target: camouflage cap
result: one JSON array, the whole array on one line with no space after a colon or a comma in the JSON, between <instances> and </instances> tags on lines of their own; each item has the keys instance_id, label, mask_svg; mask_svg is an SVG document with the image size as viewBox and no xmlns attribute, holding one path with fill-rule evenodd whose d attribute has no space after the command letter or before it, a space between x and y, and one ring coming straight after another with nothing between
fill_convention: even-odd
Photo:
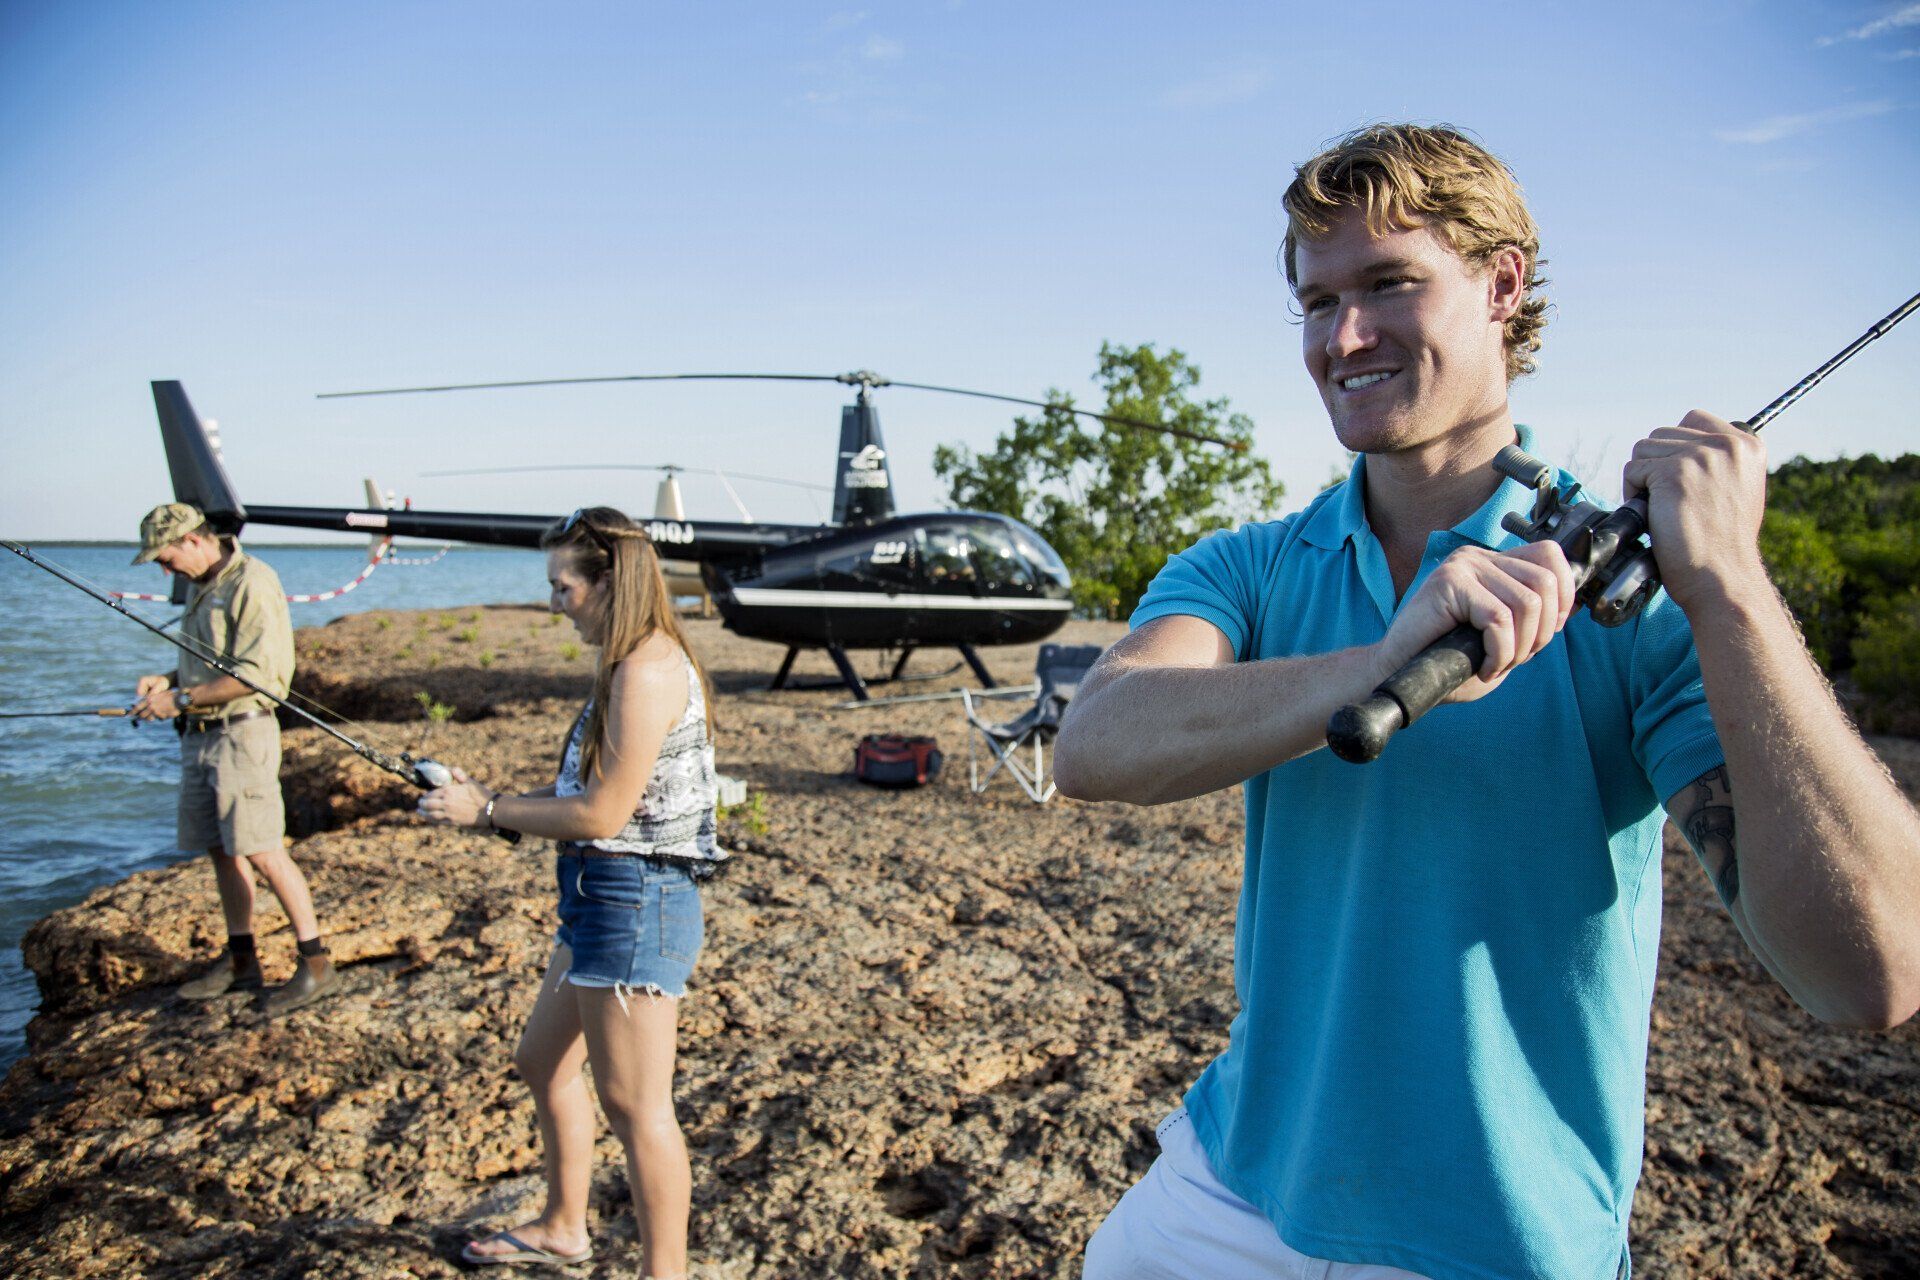
<instances>
[{"instance_id":1,"label":"camouflage cap","mask_svg":"<svg viewBox=\"0 0 1920 1280\"><path fill-rule=\"evenodd\" d=\"M145 516L141 523L141 548L131 563L138 565L152 561L165 547L198 530L206 524L206 516L197 508L188 503L174 502L156 507Z\"/></svg>"}]
</instances>

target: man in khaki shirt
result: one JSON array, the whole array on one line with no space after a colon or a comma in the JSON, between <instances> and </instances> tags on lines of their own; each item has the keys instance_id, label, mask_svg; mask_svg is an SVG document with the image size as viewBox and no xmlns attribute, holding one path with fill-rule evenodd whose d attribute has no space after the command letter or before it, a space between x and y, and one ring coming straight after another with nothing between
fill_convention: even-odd
<instances>
[{"instance_id":1,"label":"man in khaki shirt","mask_svg":"<svg viewBox=\"0 0 1920 1280\"><path fill-rule=\"evenodd\" d=\"M283 1013L308 1003L336 988L340 980L321 941L306 878L284 849L284 809L279 783L280 741L274 701L185 651L174 673L143 676L137 683L134 715L145 720L175 720L181 732L182 777L178 813L178 845L185 850L205 850L212 858L229 936L228 949L210 972L180 988L182 997L203 1001L236 990L260 990L264 985L252 931L255 870L263 876L285 910L296 936L300 962L292 979L266 995L268 1013ZM285 698L295 665L291 622L280 580L269 566L246 555L234 540L216 535L198 509L182 502L156 507L142 522L142 545L134 564L156 561L166 570L192 580L180 633L195 650L216 656L248 681Z\"/></svg>"}]
</instances>

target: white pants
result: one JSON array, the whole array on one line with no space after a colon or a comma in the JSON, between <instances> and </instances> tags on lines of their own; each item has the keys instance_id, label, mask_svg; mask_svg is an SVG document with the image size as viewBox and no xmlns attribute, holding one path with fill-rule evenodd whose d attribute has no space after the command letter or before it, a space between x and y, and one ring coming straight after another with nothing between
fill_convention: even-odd
<instances>
[{"instance_id":1,"label":"white pants","mask_svg":"<svg viewBox=\"0 0 1920 1280\"><path fill-rule=\"evenodd\" d=\"M1157 1134L1162 1151L1145 1176L1123 1196L1088 1243L1082 1280L1424 1280L1417 1274L1389 1266L1343 1263L1307 1257L1284 1244L1266 1218L1216 1179L1183 1105L1160 1124Z\"/></svg>"}]
</instances>

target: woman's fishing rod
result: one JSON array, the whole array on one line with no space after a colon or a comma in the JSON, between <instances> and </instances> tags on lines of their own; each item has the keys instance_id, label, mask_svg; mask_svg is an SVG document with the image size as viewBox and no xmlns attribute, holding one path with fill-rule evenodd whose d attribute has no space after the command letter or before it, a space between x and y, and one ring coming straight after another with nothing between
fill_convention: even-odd
<instances>
[{"instance_id":1,"label":"woman's fishing rod","mask_svg":"<svg viewBox=\"0 0 1920 1280\"><path fill-rule=\"evenodd\" d=\"M98 591L60 567L36 555L30 548L2 539L0 545L141 626L171 644L305 720L337 740L364 759L424 790L448 784L452 779L451 771L437 761L417 758L405 751L397 757L352 739L305 710L242 675L228 663L182 637L171 634L130 611L118 601Z\"/></svg>"},{"instance_id":2,"label":"woman's fishing rod","mask_svg":"<svg viewBox=\"0 0 1920 1280\"><path fill-rule=\"evenodd\" d=\"M1536 490L1534 509L1527 518L1510 511L1502 520L1502 527L1529 542L1554 541L1563 547L1577 587L1576 606L1584 605L1602 626L1618 626L1636 615L1659 589L1658 568L1648 541L1648 511L1644 498L1633 497L1611 511L1578 498L1578 484L1561 493L1554 487L1552 467L1509 445L1497 455L1492 466L1503 475ZM1354 763L1369 763L1378 757L1393 734L1413 723L1478 671L1486 656L1481 631L1464 623L1431 644L1361 702L1339 708L1328 721L1327 742L1336 756ZM1752 433L1760 429L1867 345L1880 338L1920 306L1920 294L1916 294L1750 419L1732 424Z\"/></svg>"}]
</instances>

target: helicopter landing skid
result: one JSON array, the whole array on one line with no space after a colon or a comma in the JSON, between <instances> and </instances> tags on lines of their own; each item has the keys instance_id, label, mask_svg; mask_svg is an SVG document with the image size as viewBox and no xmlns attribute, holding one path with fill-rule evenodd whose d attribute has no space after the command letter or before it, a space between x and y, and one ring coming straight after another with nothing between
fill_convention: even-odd
<instances>
[{"instance_id":1,"label":"helicopter landing skid","mask_svg":"<svg viewBox=\"0 0 1920 1280\"><path fill-rule=\"evenodd\" d=\"M916 679L903 675L907 662L915 651L912 645L904 648L889 675L869 682L860 677L843 646L834 644L822 646L834 663L841 679L789 683L791 669L803 646L790 646L781 666L768 687L770 692L785 689L802 690L845 687L857 701L869 701L868 684ZM985 688L995 688L997 684L971 645L957 643L956 647Z\"/></svg>"}]
</instances>

